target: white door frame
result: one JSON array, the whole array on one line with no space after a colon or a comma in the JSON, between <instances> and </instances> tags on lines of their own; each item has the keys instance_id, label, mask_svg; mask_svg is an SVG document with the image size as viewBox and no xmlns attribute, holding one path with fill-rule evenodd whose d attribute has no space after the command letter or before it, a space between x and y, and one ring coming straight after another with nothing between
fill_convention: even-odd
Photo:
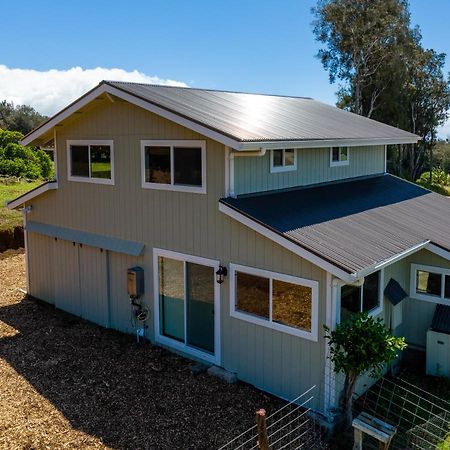
<instances>
[{"instance_id":1,"label":"white door frame","mask_svg":"<svg viewBox=\"0 0 450 450\"><path fill-rule=\"evenodd\" d=\"M155 337L156 342L192 356L219 366L221 365L220 318L220 286L215 280L215 272L218 270L220 263L219 261L163 249L153 248L153 269L154 291L154 315ZM184 342L177 341L161 334L160 325L159 286L159 269L158 258L161 256L185 262L189 262L214 268L214 355L188 345ZM185 304L185 334L186 332L186 301Z\"/></svg>"}]
</instances>

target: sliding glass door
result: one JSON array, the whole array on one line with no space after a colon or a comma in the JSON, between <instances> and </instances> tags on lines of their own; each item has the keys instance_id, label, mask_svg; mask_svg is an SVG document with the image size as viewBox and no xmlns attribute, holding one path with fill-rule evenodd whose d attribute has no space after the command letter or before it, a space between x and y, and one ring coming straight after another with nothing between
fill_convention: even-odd
<instances>
[{"instance_id":1,"label":"sliding glass door","mask_svg":"<svg viewBox=\"0 0 450 450\"><path fill-rule=\"evenodd\" d=\"M215 272L216 262L177 254L161 250L155 259L158 270L157 304L158 310L158 334L166 343L171 344L185 351L201 352L214 356L216 352L216 329L218 325L215 314L216 303L218 302L218 286L215 281ZM188 258L196 259L191 262Z\"/></svg>"}]
</instances>

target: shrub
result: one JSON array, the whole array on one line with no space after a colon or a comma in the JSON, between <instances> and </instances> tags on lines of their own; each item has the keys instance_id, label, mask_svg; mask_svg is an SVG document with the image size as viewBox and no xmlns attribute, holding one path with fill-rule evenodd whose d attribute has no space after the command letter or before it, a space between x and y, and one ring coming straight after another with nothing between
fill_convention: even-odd
<instances>
[{"instance_id":1,"label":"shrub","mask_svg":"<svg viewBox=\"0 0 450 450\"><path fill-rule=\"evenodd\" d=\"M5 131L0 129L0 175L12 176L21 178L36 179L42 178L47 179L53 175L53 164L50 158L46 152L40 149L36 150L32 148L19 145L18 142L24 136L18 132Z\"/></svg>"}]
</instances>

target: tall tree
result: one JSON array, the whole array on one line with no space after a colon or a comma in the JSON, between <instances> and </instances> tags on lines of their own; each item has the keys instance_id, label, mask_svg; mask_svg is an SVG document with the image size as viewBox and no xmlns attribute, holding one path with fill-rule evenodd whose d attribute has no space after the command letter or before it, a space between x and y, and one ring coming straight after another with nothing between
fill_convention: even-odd
<instances>
[{"instance_id":1,"label":"tall tree","mask_svg":"<svg viewBox=\"0 0 450 450\"><path fill-rule=\"evenodd\" d=\"M313 23L316 39L326 46L317 53L325 69L329 71L330 82L341 81L337 105L353 112L405 129L421 136L422 140L418 145L411 145L406 149L401 149L400 161L409 178L415 179L422 171L436 139L436 130L447 118L450 105L450 78L445 77L443 71L446 55L422 48L419 27L411 28L408 0L319 0L317 7L312 9L315 19Z\"/></svg>"},{"instance_id":2,"label":"tall tree","mask_svg":"<svg viewBox=\"0 0 450 450\"><path fill-rule=\"evenodd\" d=\"M47 117L42 115L29 105L15 105L4 100L0 102L0 127L5 130L18 131L24 134L26 134L33 129L45 121Z\"/></svg>"}]
</instances>

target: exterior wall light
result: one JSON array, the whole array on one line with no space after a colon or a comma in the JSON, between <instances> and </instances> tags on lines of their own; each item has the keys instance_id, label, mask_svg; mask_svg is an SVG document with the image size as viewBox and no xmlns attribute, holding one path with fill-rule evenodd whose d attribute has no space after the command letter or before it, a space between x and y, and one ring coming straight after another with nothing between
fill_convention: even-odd
<instances>
[{"instance_id":1,"label":"exterior wall light","mask_svg":"<svg viewBox=\"0 0 450 450\"><path fill-rule=\"evenodd\" d=\"M222 284L224 281L225 276L227 276L227 268L223 266L219 266L218 270L216 272L216 280L218 284Z\"/></svg>"}]
</instances>

